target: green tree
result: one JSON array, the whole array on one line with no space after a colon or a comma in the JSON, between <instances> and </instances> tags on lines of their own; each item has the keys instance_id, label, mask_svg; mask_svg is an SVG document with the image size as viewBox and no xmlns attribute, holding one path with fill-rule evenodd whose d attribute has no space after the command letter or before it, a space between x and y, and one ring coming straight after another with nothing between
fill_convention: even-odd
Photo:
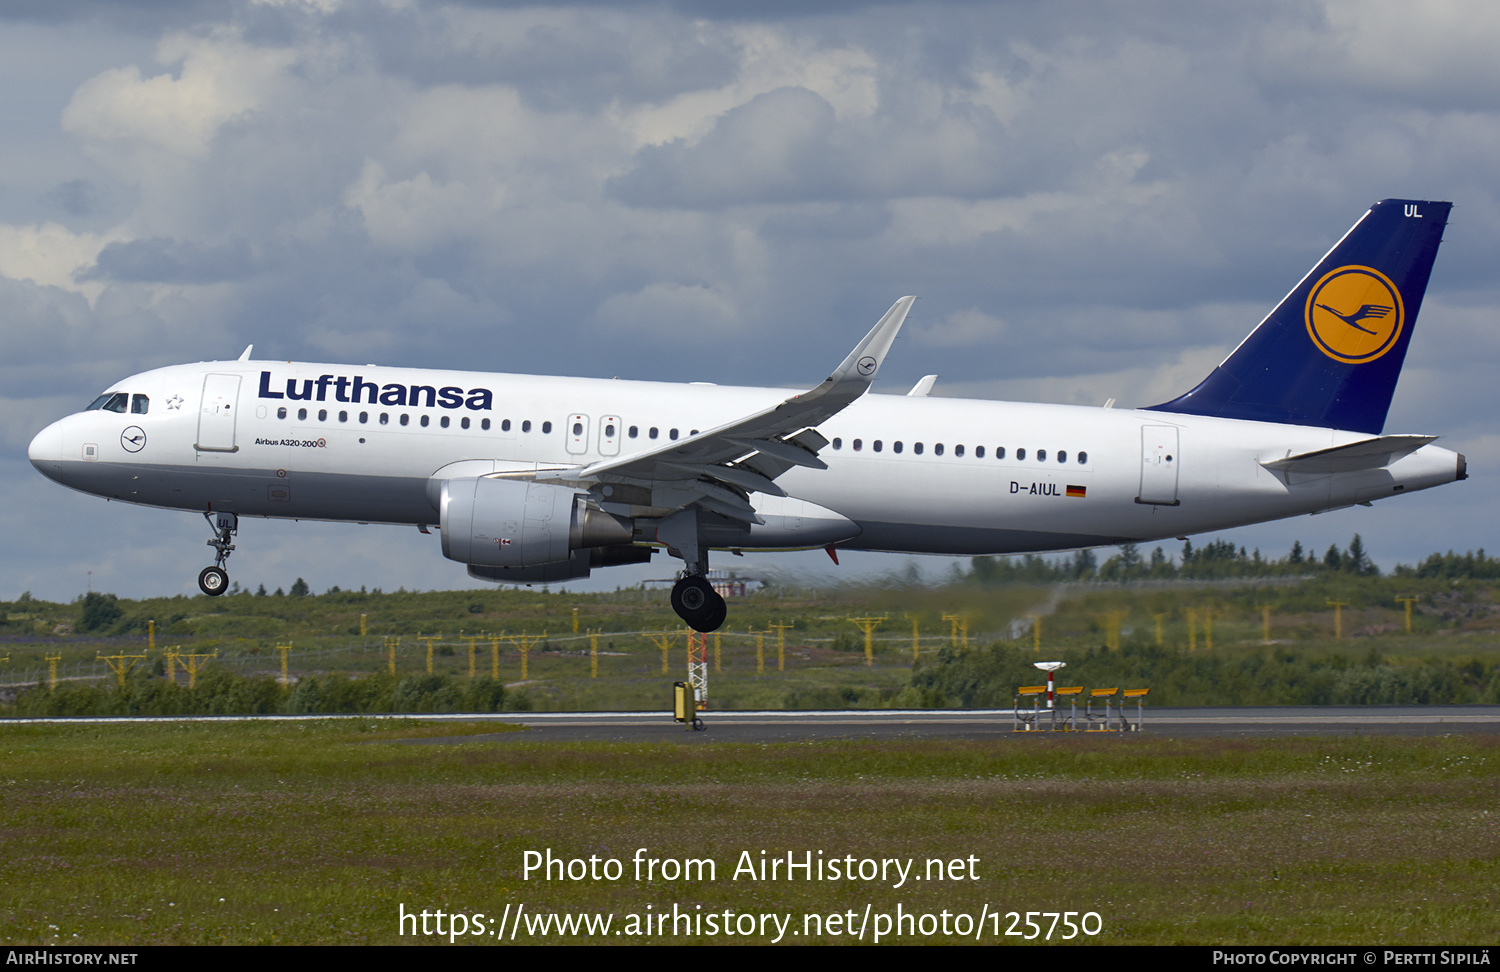
<instances>
[{"instance_id":1,"label":"green tree","mask_svg":"<svg viewBox=\"0 0 1500 972\"><path fill-rule=\"evenodd\" d=\"M103 594L96 592L89 592L83 599L81 616L79 625L80 631L95 631L110 627L118 621L123 614L123 610L118 605L115 594Z\"/></svg>"},{"instance_id":2,"label":"green tree","mask_svg":"<svg viewBox=\"0 0 1500 972\"><path fill-rule=\"evenodd\" d=\"M1344 569L1361 576L1375 576L1379 575L1379 569L1368 556L1364 548L1360 534L1355 534L1348 549L1348 553L1344 565Z\"/></svg>"}]
</instances>

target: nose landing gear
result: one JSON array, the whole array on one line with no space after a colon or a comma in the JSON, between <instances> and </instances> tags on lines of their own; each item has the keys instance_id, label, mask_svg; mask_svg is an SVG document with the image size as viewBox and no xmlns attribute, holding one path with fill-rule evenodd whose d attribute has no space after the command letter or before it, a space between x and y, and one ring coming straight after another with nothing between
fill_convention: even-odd
<instances>
[{"instance_id":1,"label":"nose landing gear","mask_svg":"<svg viewBox=\"0 0 1500 972\"><path fill-rule=\"evenodd\" d=\"M206 512L204 515L216 537L206 543L216 549L215 565L202 569L197 580L202 593L212 596L222 595L228 587L228 575L224 565L229 555L235 548L231 540L237 532L237 515L230 513L220 513Z\"/></svg>"}]
</instances>

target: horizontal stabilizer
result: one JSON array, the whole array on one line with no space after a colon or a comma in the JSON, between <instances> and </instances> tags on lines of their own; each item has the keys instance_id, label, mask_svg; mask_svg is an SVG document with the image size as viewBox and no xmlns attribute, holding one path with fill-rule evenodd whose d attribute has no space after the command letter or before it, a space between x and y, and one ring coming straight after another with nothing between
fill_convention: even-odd
<instances>
[{"instance_id":1,"label":"horizontal stabilizer","mask_svg":"<svg viewBox=\"0 0 1500 972\"><path fill-rule=\"evenodd\" d=\"M1327 475L1386 467L1434 441L1437 436L1409 435L1389 435L1261 463L1265 468L1286 473Z\"/></svg>"}]
</instances>

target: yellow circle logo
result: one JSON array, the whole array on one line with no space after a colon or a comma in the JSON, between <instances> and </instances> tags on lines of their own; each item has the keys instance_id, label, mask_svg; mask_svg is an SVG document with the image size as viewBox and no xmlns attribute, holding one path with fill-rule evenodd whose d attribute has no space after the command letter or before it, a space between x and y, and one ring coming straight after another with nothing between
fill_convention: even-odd
<instances>
[{"instance_id":1,"label":"yellow circle logo","mask_svg":"<svg viewBox=\"0 0 1500 972\"><path fill-rule=\"evenodd\" d=\"M1305 318L1309 336L1325 355L1345 363L1365 363L1381 357L1395 344L1402 331L1404 320L1404 306L1399 292L1387 277L1372 268L1352 265L1334 270L1322 277L1312 289L1306 303Z\"/></svg>"}]
</instances>

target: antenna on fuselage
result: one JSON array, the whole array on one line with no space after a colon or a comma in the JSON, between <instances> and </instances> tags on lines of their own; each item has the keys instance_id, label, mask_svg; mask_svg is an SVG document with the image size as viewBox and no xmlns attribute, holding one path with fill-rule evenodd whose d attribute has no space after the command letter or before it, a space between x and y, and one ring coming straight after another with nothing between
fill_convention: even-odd
<instances>
[{"instance_id":1,"label":"antenna on fuselage","mask_svg":"<svg viewBox=\"0 0 1500 972\"><path fill-rule=\"evenodd\" d=\"M237 360L240 361L249 361L251 353L253 349L253 343L247 346Z\"/></svg>"}]
</instances>

